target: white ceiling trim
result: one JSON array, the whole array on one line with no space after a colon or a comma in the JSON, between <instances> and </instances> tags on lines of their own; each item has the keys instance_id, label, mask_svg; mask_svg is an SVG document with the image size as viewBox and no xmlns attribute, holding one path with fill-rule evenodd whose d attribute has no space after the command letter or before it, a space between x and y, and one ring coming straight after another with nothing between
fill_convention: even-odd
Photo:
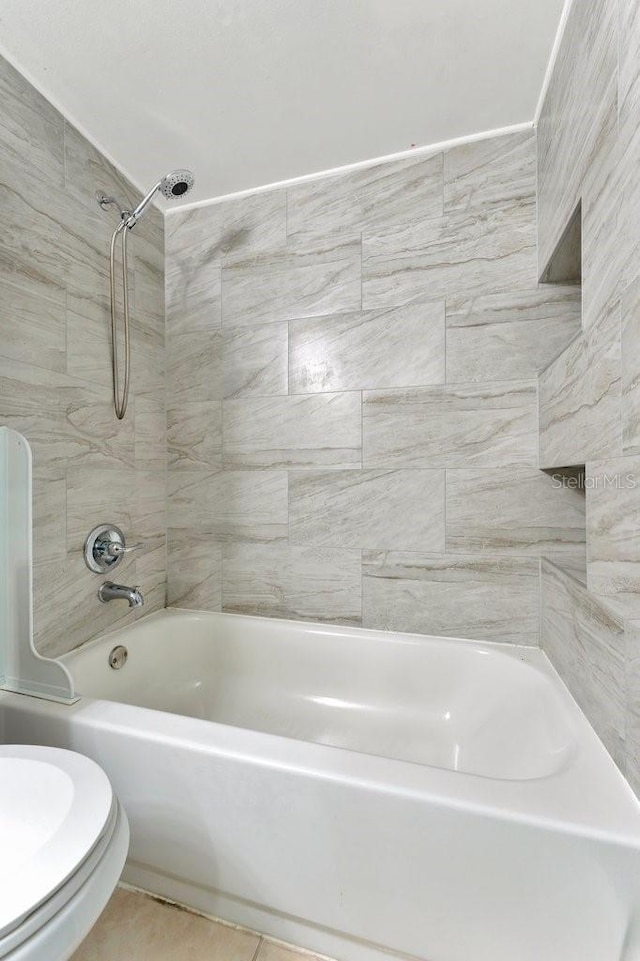
<instances>
[{"instance_id":1,"label":"white ceiling trim","mask_svg":"<svg viewBox=\"0 0 640 961\"><path fill-rule=\"evenodd\" d=\"M252 188L185 204L172 203L170 207L164 208L165 217L170 217L174 214L215 205L227 201L246 197L280 188L327 179L334 176L365 169L384 163L418 157L424 157L470 143L501 136L534 129L534 121L528 121L492 130L480 132L363 161Z\"/></svg>"},{"instance_id":2,"label":"white ceiling trim","mask_svg":"<svg viewBox=\"0 0 640 961\"><path fill-rule=\"evenodd\" d=\"M531 127L538 121L573 0L471 0L402 0L353 0L344 8L342 0L275 0L265 8L259 0L169 0L110 0L103 31L96 31L96 15L103 16L103 0L86 0L80 12L74 0L0 0L0 52L52 105L144 195L161 168L184 165L195 170L196 188L184 204L156 204L167 214L331 176ZM134 38L143 32L148 43L140 49ZM182 9L183 15L174 22L167 14ZM38 35L37 24L46 30L46 44Z\"/></svg>"},{"instance_id":3,"label":"white ceiling trim","mask_svg":"<svg viewBox=\"0 0 640 961\"><path fill-rule=\"evenodd\" d=\"M569 17L571 9L573 5L573 0L565 0L560 20L541 89L537 104L534 120L534 124L537 126L542 112L557 60Z\"/></svg>"}]
</instances>

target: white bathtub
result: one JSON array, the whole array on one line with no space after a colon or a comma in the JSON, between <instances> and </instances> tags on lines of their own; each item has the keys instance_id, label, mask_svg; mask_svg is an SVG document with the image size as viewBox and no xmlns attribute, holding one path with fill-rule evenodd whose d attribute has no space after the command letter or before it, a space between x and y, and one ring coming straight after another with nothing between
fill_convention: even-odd
<instances>
[{"instance_id":1,"label":"white bathtub","mask_svg":"<svg viewBox=\"0 0 640 961\"><path fill-rule=\"evenodd\" d=\"M640 953L640 809L630 790L540 650L213 614L165 611L95 642L64 658L83 697L76 705L64 706L13 693L0 696L0 733L4 741L45 743L73 748L95 758L109 774L130 818L132 837L127 881L203 911L347 961L369 961L400 954L432 961L639 961ZM108 653L115 644L126 644L130 657L122 671L109 668Z\"/></svg>"}]
</instances>

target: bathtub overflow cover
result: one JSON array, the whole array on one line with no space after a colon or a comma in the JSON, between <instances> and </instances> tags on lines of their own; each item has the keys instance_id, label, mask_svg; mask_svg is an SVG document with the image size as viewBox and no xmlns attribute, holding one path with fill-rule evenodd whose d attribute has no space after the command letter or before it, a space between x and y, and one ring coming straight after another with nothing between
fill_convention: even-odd
<instances>
[{"instance_id":1,"label":"bathtub overflow cover","mask_svg":"<svg viewBox=\"0 0 640 961\"><path fill-rule=\"evenodd\" d=\"M128 656L128 649L122 645L118 645L113 648L109 654L109 664L112 669L117 670L121 669L126 663Z\"/></svg>"}]
</instances>

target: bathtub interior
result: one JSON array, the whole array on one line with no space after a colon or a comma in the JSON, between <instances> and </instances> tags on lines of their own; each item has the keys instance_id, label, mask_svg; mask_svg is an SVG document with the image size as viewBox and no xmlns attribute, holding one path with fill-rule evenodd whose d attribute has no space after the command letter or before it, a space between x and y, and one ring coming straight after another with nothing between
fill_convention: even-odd
<instances>
[{"instance_id":1,"label":"bathtub interior","mask_svg":"<svg viewBox=\"0 0 640 961\"><path fill-rule=\"evenodd\" d=\"M572 720L537 651L503 651L496 645L296 623L225 614L204 614L166 610L90 644L62 658L81 694L362 753L499 779L524 780L548 777L570 762L575 743ZM129 659L121 670L110 669L107 655L117 643L126 645Z\"/></svg>"}]
</instances>

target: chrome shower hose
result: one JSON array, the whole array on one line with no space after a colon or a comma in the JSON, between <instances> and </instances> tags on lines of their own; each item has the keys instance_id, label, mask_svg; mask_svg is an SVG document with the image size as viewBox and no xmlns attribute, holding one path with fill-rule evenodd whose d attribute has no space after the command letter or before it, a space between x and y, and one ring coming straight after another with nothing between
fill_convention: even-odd
<instances>
[{"instance_id":1,"label":"chrome shower hose","mask_svg":"<svg viewBox=\"0 0 640 961\"><path fill-rule=\"evenodd\" d=\"M128 230L126 221L122 220L113 232L110 248L110 287L113 387L113 395L116 417L120 420L124 418L128 404L130 377L130 336L127 249L127 238ZM123 293L124 351L124 383L121 395L119 381L119 371L117 337L117 307L116 303L115 256L116 242L119 235L121 240L122 277Z\"/></svg>"}]
</instances>

